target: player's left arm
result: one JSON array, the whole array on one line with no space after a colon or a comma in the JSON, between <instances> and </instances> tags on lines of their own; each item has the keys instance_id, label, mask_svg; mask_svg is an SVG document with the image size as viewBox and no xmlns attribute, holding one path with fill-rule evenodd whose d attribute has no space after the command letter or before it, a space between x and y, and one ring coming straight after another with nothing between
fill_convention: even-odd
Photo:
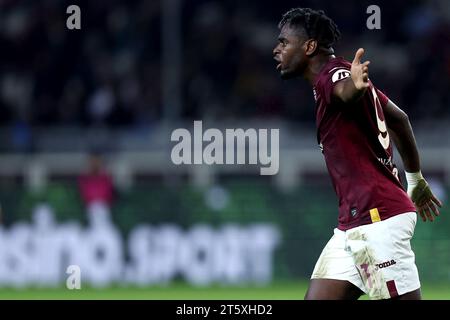
<instances>
[{"instance_id":1,"label":"player's left arm","mask_svg":"<svg viewBox=\"0 0 450 320\"><path fill-rule=\"evenodd\" d=\"M420 162L419 153L410 121L408 115L389 99L383 109L389 133L393 140L402 159L404 165L408 186L408 194L414 203L423 221L429 220L434 221L434 215L439 216L439 209L442 205L441 201L433 194L429 185L422 175L420 167Z\"/></svg>"},{"instance_id":2,"label":"player's left arm","mask_svg":"<svg viewBox=\"0 0 450 320\"><path fill-rule=\"evenodd\" d=\"M336 83L333 89L333 96L341 101L345 104L352 103L356 101L361 98L369 87L368 68L370 61L366 61L363 63L361 63L361 59L364 53L364 48L359 48L356 53L350 69L350 77L344 79Z\"/></svg>"}]
</instances>

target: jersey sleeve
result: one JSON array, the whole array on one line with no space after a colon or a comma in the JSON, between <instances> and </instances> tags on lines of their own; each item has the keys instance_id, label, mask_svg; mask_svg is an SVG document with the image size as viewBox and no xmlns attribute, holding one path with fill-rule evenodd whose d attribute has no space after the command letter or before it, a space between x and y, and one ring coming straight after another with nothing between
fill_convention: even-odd
<instances>
[{"instance_id":1,"label":"jersey sleeve","mask_svg":"<svg viewBox=\"0 0 450 320\"><path fill-rule=\"evenodd\" d=\"M351 75L349 66L342 64L333 68L323 77L321 82L322 92L322 96L324 100L327 105L331 104L331 100L334 88L337 84L339 82L347 78Z\"/></svg>"}]
</instances>

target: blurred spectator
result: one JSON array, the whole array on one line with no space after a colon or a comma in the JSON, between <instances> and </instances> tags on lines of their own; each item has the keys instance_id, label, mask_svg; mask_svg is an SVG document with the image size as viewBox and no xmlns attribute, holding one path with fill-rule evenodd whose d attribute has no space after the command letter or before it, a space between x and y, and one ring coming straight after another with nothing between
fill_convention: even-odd
<instances>
[{"instance_id":1,"label":"blurred spectator","mask_svg":"<svg viewBox=\"0 0 450 320\"><path fill-rule=\"evenodd\" d=\"M261 118L282 118L288 121L312 121L312 93L301 86L281 86L271 54L278 32L276 25L282 14L291 7L300 5L323 9L336 21L344 36L337 47L337 54L351 59L356 47L367 47L367 59L372 61L371 76L382 89L414 118L450 117L449 101L450 69L450 3L445 0L410 2L406 8L401 2L378 1L382 15L381 30L367 30L366 25L368 1L347 1L338 4L332 1L271 1L265 0L255 1L181 0L181 92L183 104L179 116L186 119ZM82 30L70 31L65 28L65 10L71 1L0 1L0 46L5 49L0 52L0 124L10 126L19 123L20 133L15 135L17 148L26 150L33 137L22 128L51 125L55 126L136 127L162 120L164 104L162 97L163 74L162 39L163 0L116 0L111 2L93 1L79 1L82 15Z\"/></svg>"},{"instance_id":2,"label":"blurred spectator","mask_svg":"<svg viewBox=\"0 0 450 320\"><path fill-rule=\"evenodd\" d=\"M103 159L100 154L92 153L89 157L89 163L87 172L83 174L79 177L78 183L80 194L84 204L89 212L100 206L109 211L114 199L114 189L112 179L111 177L104 167Z\"/></svg>"}]
</instances>

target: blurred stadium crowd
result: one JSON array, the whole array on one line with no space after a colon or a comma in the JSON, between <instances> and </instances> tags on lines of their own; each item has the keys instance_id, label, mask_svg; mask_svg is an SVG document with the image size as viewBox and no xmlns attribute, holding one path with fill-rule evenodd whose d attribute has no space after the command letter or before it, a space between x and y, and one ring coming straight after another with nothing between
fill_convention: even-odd
<instances>
[{"instance_id":1,"label":"blurred stadium crowd","mask_svg":"<svg viewBox=\"0 0 450 320\"><path fill-rule=\"evenodd\" d=\"M313 101L309 87L298 84L283 84L276 73L272 53L278 33L277 25L282 13L294 6L309 6L322 9L335 20L344 37L337 47L337 54L351 59L357 48L363 46L367 49L365 58L372 60L371 73L373 81L413 117L420 118L450 117L450 10L448 1L376 1L381 8L381 30L367 30L366 25L368 2L296 1L243 1L181 0L181 108L174 117L184 119L214 119L281 118L291 121L311 121ZM162 0L142 1L138 0L80 1L82 30L69 31L66 27L66 9L72 2L60 0L24 1L5 0L0 2L0 127L15 129L19 135L26 137L29 128L40 126L85 126L130 127L153 125L164 117L163 108L171 108L163 103L161 86L162 68Z\"/></svg>"},{"instance_id":2,"label":"blurred stadium crowd","mask_svg":"<svg viewBox=\"0 0 450 320\"><path fill-rule=\"evenodd\" d=\"M158 257L152 266L153 251L181 256L177 251L159 248L178 248L178 228L189 228L203 222L207 227L200 230L202 237L190 229L193 249L212 243L205 235L227 240L236 257L218 265L228 267L229 274L255 274L240 268L243 257L253 257L243 245L253 244L232 234L237 228L211 229L232 224L247 227L259 222L268 223L282 237L261 247L274 256L274 277L278 279L306 278L335 223L336 201L315 138L313 93L306 83L280 80L272 54L279 33L277 26L282 14L291 8L301 6L324 10L339 26L343 38L336 47L337 55L351 60L359 46L367 49L364 58L371 61L370 76L376 85L409 114L416 132L424 170L441 199L446 202L450 177L450 126L450 4L448 0L376 1L381 10L381 30L370 30L366 27L368 1L288 0L284 1L192 0L0 0L0 180L0 227L0 239L5 250L0 250L0 287L14 280L21 285L31 279L45 280L42 275L49 270L59 277L65 276L65 270L58 268L59 259L45 256L53 253L43 241L42 253L31 255L44 263L37 269L24 258L20 264L8 263L25 247L20 221L33 221L34 211L51 210L58 224L74 220L85 223L99 202L110 211L114 223L126 237L138 229L138 237L130 237L130 254L138 257L136 273L144 277L144 284L158 276L151 270L168 270ZM280 128L280 173L269 179L259 177L250 166L175 166L170 160L170 131L181 126L192 128L192 120L203 120L206 127L222 128L228 126ZM450 262L449 215L443 212L441 224L420 226L415 238L417 259L426 280L450 280L448 268ZM75 3L81 8L81 30L68 30L66 8ZM50 215L40 214L29 230L51 226L44 235L55 236ZM203 269L197 269L200 276L212 274L208 262L193 250L189 251ZM161 229L167 237L154 236L141 225L173 225L177 228ZM115 264L93 254L87 266L100 259L107 268ZM59 237L75 249L78 240L66 235ZM81 251L94 252L91 242L86 241ZM187 258L186 270L196 270ZM123 254L118 244L111 252ZM113 242L105 239L100 245L108 246ZM255 244L260 245L259 238L252 236ZM267 259L266 265L271 268L273 260Z\"/></svg>"}]
</instances>

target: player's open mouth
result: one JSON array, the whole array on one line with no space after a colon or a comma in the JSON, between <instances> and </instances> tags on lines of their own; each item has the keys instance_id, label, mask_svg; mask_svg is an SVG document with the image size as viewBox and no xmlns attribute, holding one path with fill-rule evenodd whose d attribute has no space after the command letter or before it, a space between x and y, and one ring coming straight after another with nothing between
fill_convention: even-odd
<instances>
[{"instance_id":1,"label":"player's open mouth","mask_svg":"<svg viewBox=\"0 0 450 320\"><path fill-rule=\"evenodd\" d=\"M276 68L276 70L280 70L282 68L282 64L280 63L279 63Z\"/></svg>"}]
</instances>

